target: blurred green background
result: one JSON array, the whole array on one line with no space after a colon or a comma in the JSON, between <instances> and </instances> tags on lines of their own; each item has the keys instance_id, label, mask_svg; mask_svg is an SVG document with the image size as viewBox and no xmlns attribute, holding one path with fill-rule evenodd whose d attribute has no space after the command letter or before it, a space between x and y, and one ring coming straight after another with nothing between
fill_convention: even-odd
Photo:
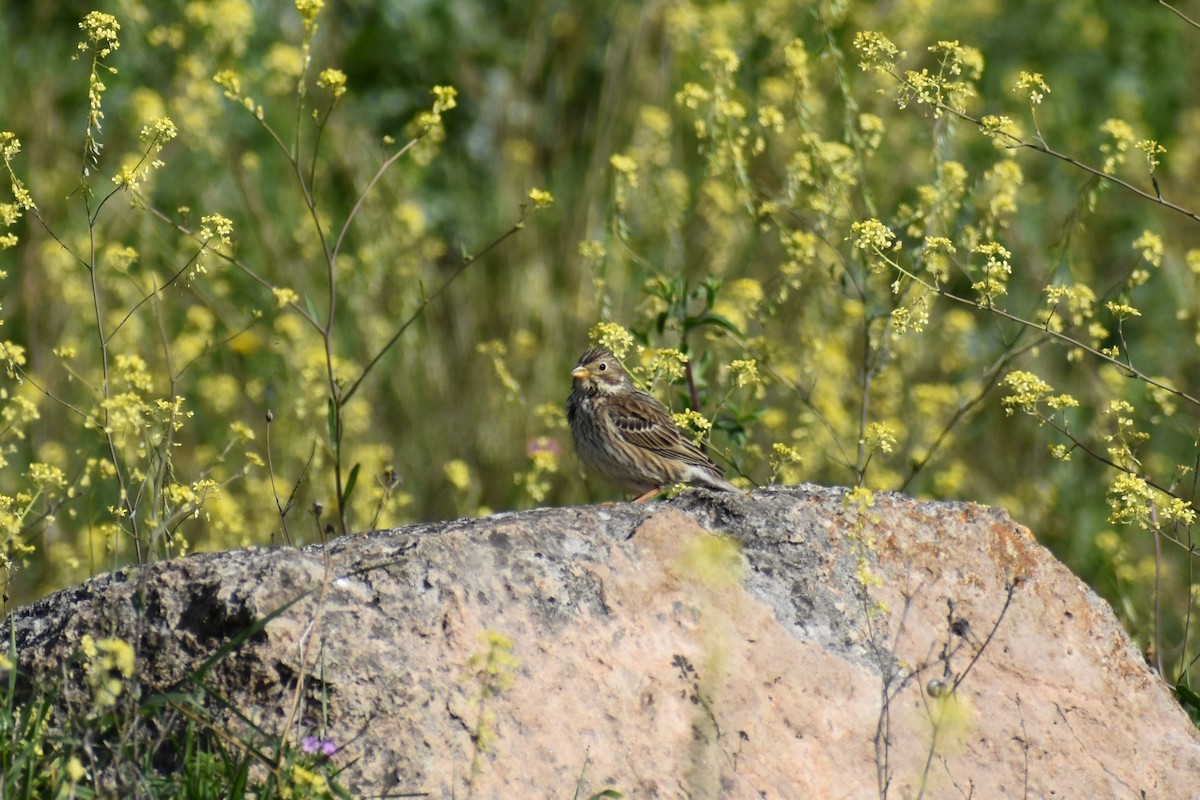
<instances>
[{"instance_id":1,"label":"blurred green background","mask_svg":"<svg viewBox=\"0 0 1200 800\"><path fill-rule=\"evenodd\" d=\"M572 365L601 320L632 330L638 345L625 359L675 411L691 404L686 380L665 370L670 348L687 351L716 457L746 483L813 481L1002 505L1118 608L1136 639L1185 681L1191 657L1192 527L1159 519L1157 494L1132 526L1110 523L1114 461L1191 503L1198 455L1196 403L1158 391L1095 357L986 310L929 296L927 328L900 334L891 311L916 308L917 288L877 269L853 244L852 223L877 217L900 237L905 268L919 271L923 236L944 234L958 249L942 288L969 299L981 263L970 246L994 239L1010 251L1013 275L997 305L1020 319L1044 321L1047 285L1087 285L1097 301L1063 333L1095 348L1118 346L1140 372L1185 392L1197 384L1197 222L1042 153L999 146L969 124L917 102L898 108L894 80L859 69L854 35L877 30L908 52L899 69L939 71L936 42L954 40L982 57L963 110L1012 117L1024 137L1098 168L1116 141L1101 128L1111 118L1166 148L1155 174L1163 197L1193 210L1200 114L1196 28L1161 4L915 0L908 2L327 2L307 35L295 5L284 2L6 3L0 13L0 126L23 143L10 166L33 194L45 226L28 213L9 228L20 243L1 252L3 339L25 348L21 375L6 382L0 491L6 495L9 607L138 557L117 480L103 466L115 456L150 557L249 544L317 541L336 514L327 353L321 331L275 300L269 287L292 289L314 320L330 319L328 246L384 160L417 132L435 85L456 87L458 107L383 175L357 210L336 263L330 349L343 389L461 263L523 220L523 228L472 264L417 316L344 407L343 476L360 464L345 520L349 530L504 509L614 499L618 493L581 477L561 415ZM81 188L90 54L73 61L86 13L110 12L120 22L120 49L107 56L100 160ZM1029 369L1080 402L1060 420L1099 457L1078 446L1065 463L1047 449L1066 440L1030 416L1005 414L1003 375ZM140 152L141 126L165 113L180 130L137 195L108 196L118 166ZM145 416L116 448L97 426L106 394L95 309L111 337L107 396L137 395ZM232 263L208 253L203 274L191 275L200 217L218 212L233 220ZM1154 195L1146 158L1133 146L1114 174ZM1125 428L1149 434L1115 457L1113 399L1131 404ZM1031 119L1027 95L1013 90L1021 70L1041 73L1051 89ZM1137 240L1148 230L1163 242L1161 261L1143 282ZM326 67L345 71L347 91L322 125L333 95L315 82ZM211 80L232 69L266 126ZM166 421L152 401L176 396L193 416ZM1104 301L1132 303L1141 314L1118 325ZM32 462L60 467L62 484L35 479ZM554 195L553 207L534 210L527 194L537 187ZM310 176L323 243L300 184ZM139 356L145 380L116 357Z\"/></svg>"}]
</instances>

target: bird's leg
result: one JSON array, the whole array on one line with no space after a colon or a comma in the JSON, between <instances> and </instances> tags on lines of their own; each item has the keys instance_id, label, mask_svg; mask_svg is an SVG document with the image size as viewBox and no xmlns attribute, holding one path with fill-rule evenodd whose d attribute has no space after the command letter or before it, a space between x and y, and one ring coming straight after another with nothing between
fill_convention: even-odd
<instances>
[{"instance_id":1,"label":"bird's leg","mask_svg":"<svg viewBox=\"0 0 1200 800\"><path fill-rule=\"evenodd\" d=\"M655 487L632 501L634 503L642 503L659 493L662 489L662 487Z\"/></svg>"}]
</instances>

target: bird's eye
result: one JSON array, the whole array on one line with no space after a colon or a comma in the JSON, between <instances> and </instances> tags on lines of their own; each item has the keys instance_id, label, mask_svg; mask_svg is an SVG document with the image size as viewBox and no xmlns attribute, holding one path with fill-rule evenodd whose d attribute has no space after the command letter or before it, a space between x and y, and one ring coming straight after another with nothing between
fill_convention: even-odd
<instances>
[{"instance_id":1,"label":"bird's eye","mask_svg":"<svg viewBox=\"0 0 1200 800\"><path fill-rule=\"evenodd\" d=\"M607 367L605 363L601 362L598 367L599 371L605 371Z\"/></svg>"}]
</instances>

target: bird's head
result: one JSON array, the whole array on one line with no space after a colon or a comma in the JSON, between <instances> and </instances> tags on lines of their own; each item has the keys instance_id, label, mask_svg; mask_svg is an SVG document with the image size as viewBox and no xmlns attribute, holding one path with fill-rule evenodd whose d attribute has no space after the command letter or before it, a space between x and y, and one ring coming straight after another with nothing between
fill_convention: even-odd
<instances>
[{"instance_id":1,"label":"bird's head","mask_svg":"<svg viewBox=\"0 0 1200 800\"><path fill-rule=\"evenodd\" d=\"M606 394L613 394L628 390L632 385L628 375L614 355L604 348L592 348L583 353L571 373L577 387L586 392Z\"/></svg>"}]
</instances>

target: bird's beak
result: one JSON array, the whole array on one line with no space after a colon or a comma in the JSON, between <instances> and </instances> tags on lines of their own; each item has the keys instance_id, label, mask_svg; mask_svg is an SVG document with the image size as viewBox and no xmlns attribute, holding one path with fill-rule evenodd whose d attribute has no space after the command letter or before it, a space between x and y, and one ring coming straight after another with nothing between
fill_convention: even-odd
<instances>
[{"instance_id":1,"label":"bird's beak","mask_svg":"<svg viewBox=\"0 0 1200 800\"><path fill-rule=\"evenodd\" d=\"M572 377L576 379L586 379L590 377L591 373L586 367L581 365L574 368L571 373Z\"/></svg>"}]
</instances>

